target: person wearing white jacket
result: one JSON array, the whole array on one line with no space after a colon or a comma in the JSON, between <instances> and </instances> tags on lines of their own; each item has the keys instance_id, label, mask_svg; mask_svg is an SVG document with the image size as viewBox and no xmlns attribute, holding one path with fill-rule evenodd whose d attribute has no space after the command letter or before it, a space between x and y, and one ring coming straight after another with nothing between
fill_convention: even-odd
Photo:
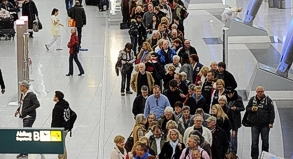
<instances>
[{"instance_id":1,"label":"person wearing white jacket","mask_svg":"<svg viewBox=\"0 0 293 159\"><path fill-rule=\"evenodd\" d=\"M60 48L61 43L60 36L60 26L64 26L64 25L60 23L58 18L59 10L55 8L52 10L51 17L51 35L53 36L50 42L51 43L45 44L46 49L49 51L49 48L56 42L57 42L57 46L56 51L64 50Z\"/></svg>"},{"instance_id":2,"label":"person wearing white jacket","mask_svg":"<svg viewBox=\"0 0 293 159\"><path fill-rule=\"evenodd\" d=\"M203 126L202 127L203 118L200 114L196 114L194 118L194 125L186 129L184 134L183 141L184 144L188 144L187 143L190 133L194 130L198 130L202 135L209 144L212 145L212 136L211 131L207 128Z\"/></svg>"},{"instance_id":3,"label":"person wearing white jacket","mask_svg":"<svg viewBox=\"0 0 293 159\"><path fill-rule=\"evenodd\" d=\"M113 150L112 150L110 159L125 159L127 154L127 152L125 148L124 149L125 142L125 138L123 136L119 135L117 135L114 139L114 143L117 145L115 145Z\"/></svg>"}]
</instances>

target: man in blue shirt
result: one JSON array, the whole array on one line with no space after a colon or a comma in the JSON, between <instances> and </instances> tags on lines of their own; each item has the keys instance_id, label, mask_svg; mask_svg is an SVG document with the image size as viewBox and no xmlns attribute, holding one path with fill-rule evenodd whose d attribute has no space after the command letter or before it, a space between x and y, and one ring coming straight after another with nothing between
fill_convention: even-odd
<instances>
[{"instance_id":1,"label":"man in blue shirt","mask_svg":"<svg viewBox=\"0 0 293 159\"><path fill-rule=\"evenodd\" d=\"M150 113L152 113L156 115L156 120L158 120L164 113L165 108L168 106L170 106L170 103L168 99L165 95L161 94L161 91L159 86L157 85L155 85L153 89L153 95L149 96L146 102L144 112L144 117L147 118Z\"/></svg>"}]
</instances>

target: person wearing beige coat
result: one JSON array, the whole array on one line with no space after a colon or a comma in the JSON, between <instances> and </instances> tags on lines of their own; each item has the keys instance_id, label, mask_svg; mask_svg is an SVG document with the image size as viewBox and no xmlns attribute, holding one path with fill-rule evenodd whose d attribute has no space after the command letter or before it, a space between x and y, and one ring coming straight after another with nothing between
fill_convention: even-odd
<instances>
[{"instance_id":1,"label":"person wearing beige coat","mask_svg":"<svg viewBox=\"0 0 293 159\"><path fill-rule=\"evenodd\" d=\"M127 154L127 152L125 148L124 149L125 143L125 138L123 136L119 135L117 135L114 139L114 141L115 145L113 150L112 150L110 159L125 159Z\"/></svg>"},{"instance_id":2,"label":"person wearing beige coat","mask_svg":"<svg viewBox=\"0 0 293 159\"><path fill-rule=\"evenodd\" d=\"M54 8L51 15L51 35L53 36L51 40L48 44L45 44L46 49L49 51L49 48L56 42L57 47L56 50L57 51L63 50L60 47L61 42L60 37L60 26L62 26L64 25L60 23L58 18L59 10L55 8Z\"/></svg>"},{"instance_id":3,"label":"person wearing beige coat","mask_svg":"<svg viewBox=\"0 0 293 159\"><path fill-rule=\"evenodd\" d=\"M145 85L150 89L147 90L152 90L154 85L154 80L151 73L146 71L145 70L145 65L144 63L140 63L139 66L139 72L134 73L131 80L130 84L133 91L137 93L137 95L141 94L141 88L144 84Z\"/></svg>"}]
</instances>

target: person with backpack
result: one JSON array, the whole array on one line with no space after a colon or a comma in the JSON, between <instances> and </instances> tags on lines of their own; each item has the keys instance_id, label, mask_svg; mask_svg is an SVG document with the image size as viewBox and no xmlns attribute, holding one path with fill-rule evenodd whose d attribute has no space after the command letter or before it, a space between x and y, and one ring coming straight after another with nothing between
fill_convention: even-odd
<instances>
[{"instance_id":1,"label":"person with backpack","mask_svg":"<svg viewBox=\"0 0 293 159\"><path fill-rule=\"evenodd\" d=\"M199 146L200 142L200 137L196 135L191 135L188 140L187 144L187 148L184 149L181 154L180 159L192 159L192 151L195 150L199 150L201 155L201 159L210 159L210 157L206 151Z\"/></svg>"},{"instance_id":2,"label":"person with backpack","mask_svg":"<svg viewBox=\"0 0 293 159\"><path fill-rule=\"evenodd\" d=\"M84 73L83 67L82 66L79 60L78 61L78 57L77 55L79 51L79 39L76 34L76 28L71 28L71 36L70 40L67 45L67 46L69 49L69 55L70 53L69 60L69 73L65 75L68 76L72 76L73 74L73 60L75 61L79 69L80 73L77 75L80 76L84 74Z\"/></svg>"},{"instance_id":3,"label":"person with backpack","mask_svg":"<svg viewBox=\"0 0 293 159\"><path fill-rule=\"evenodd\" d=\"M54 99L53 99L56 103L53 109L52 116L51 128L64 128L64 139L63 139L65 142L65 137L66 137L70 129L70 119L71 113L70 115L71 108L70 110L69 104L64 98L64 94L60 91L55 91ZM64 143L64 154L60 154L58 155L58 159L67 159L67 153L66 148Z\"/></svg>"}]
</instances>

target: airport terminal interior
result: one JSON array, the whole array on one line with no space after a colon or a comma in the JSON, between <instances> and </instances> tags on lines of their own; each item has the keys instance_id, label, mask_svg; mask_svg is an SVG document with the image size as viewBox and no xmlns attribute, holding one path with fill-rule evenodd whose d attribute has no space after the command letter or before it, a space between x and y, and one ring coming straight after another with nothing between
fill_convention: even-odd
<instances>
[{"instance_id":1,"label":"airport terminal interior","mask_svg":"<svg viewBox=\"0 0 293 159\"><path fill-rule=\"evenodd\" d=\"M119 134L127 138L132 130L135 121L132 112L132 104L136 94L121 96L120 91L121 76L117 76L115 72L115 65L119 52L130 39L127 30L120 30L119 25L121 21L121 12L112 8L112 11L99 12L98 7L83 4L87 18L87 22L83 29L81 46L89 51L81 51L78 56L85 70L85 75L78 76L79 71L75 63L73 76L65 76L68 72L68 64L69 52L67 46L70 36L70 29L67 25L68 21L64 0L34 0L39 11L39 17L43 25L43 29L34 34L34 38L29 40L29 57L33 63L29 66L29 75L31 80L31 88L37 95L41 105L37 110L37 117L33 128L50 128L52 118L52 110L55 104L53 98L56 90L62 91L71 107L78 115L73 131L72 137L66 136L66 145L68 153L68 159L109 159L114 145L113 138ZM291 158L293 151L292 125L293 117L293 84L292 73L290 69L288 78L280 77L273 72L278 66L282 49L292 18L292 8L282 9L269 7L269 1L263 1L254 21L254 25L259 27L267 32L267 36L255 36L245 37L241 35L232 37L228 44L228 69L234 76L238 84L237 90L243 98L245 107L250 97L255 95L255 89L257 85L263 85L266 90L265 94L273 98L276 115L274 126L270 131L269 152L287 159ZM223 30L224 24L220 16L226 7L242 7L243 11L237 17L243 20L249 0L190 0L188 7L189 16L184 22L186 39L190 39L191 45L195 47L202 64L208 66L213 61L219 62L223 60ZM0 66L6 87L6 93L0 95L0 128L21 127L21 119L14 117L17 106L19 85L17 79L17 60L16 46L17 38L6 40L2 38L0 42ZM50 27L51 10L58 7L60 22L65 25L61 29L61 51L55 51L56 44L47 52L45 44L51 40ZM238 155L240 159L250 159L251 129L243 126L239 129L238 140ZM36 154L31 158L54 159L58 156L45 154L40 155ZM0 154L0 159L14 159L16 154ZM257 76L259 72L263 78Z\"/></svg>"}]
</instances>

